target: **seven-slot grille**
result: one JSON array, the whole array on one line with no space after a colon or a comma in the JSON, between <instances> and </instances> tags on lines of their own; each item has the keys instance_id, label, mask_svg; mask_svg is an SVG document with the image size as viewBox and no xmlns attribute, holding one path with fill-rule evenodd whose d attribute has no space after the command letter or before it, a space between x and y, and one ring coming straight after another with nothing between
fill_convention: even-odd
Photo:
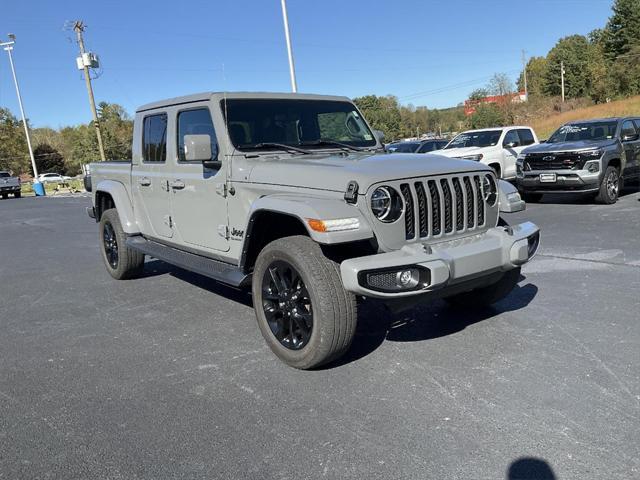
<instances>
[{"instance_id":1,"label":"seven-slot grille","mask_svg":"<svg viewBox=\"0 0 640 480\"><path fill-rule=\"evenodd\" d=\"M485 203L483 199L481 176L472 174L444 178L428 179L400 184L400 190L405 202L405 232L407 241L417 238L427 238L477 229L485 225L486 219Z\"/></svg>"}]
</instances>

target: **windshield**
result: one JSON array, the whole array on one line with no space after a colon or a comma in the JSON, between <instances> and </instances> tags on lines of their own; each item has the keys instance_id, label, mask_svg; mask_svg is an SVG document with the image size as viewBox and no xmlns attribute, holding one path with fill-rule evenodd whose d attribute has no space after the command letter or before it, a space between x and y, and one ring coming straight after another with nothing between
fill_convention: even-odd
<instances>
[{"instance_id":1,"label":"windshield","mask_svg":"<svg viewBox=\"0 0 640 480\"><path fill-rule=\"evenodd\" d=\"M618 121L605 121L603 122L597 122L573 124L568 124L561 127L547 140L547 143L553 143L573 141L590 141L605 140L614 138Z\"/></svg>"},{"instance_id":2,"label":"windshield","mask_svg":"<svg viewBox=\"0 0 640 480\"><path fill-rule=\"evenodd\" d=\"M495 146L499 141L502 131L500 130L488 130L490 131L466 132L462 133L456 136L444 149L471 147L484 147Z\"/></svg>"},{"instance_id":3,"label":"windshield","mask_svg":"<svg viewBox=\"0 0 640 480\"><path fill-rule=\"evenodd\" d=\"M331 147L326 143L337 142L353 147L372 147L376 145L376 140L355 106L349 102L320 100L278 99L229 99L221 102L222 111L226 113L226 119L231 140L235 147L241 150L260 149L262 144L278 144L309 148L324 148Z\"/></svg>"},{"instance_id":4,"label":"windshield","mask_svg":"<svg viewBox=\"0 0 640 480\"><path fill-rule=\"evenodd\" d=\"M10 177L10 174L7 172L0 172L0 178L6 178Z\"/></svg>"},{"instance_id":5,"label":"windshield","mask_svg":"<svg viewBox=\"0 0 640 480\"><path fill-rule=\"evenodd\" d=\"M411 153L415 152L419 144L418 143L405 142L388 145L387 149L389 152L398 153Z\"/></svg>"}]
</instances>

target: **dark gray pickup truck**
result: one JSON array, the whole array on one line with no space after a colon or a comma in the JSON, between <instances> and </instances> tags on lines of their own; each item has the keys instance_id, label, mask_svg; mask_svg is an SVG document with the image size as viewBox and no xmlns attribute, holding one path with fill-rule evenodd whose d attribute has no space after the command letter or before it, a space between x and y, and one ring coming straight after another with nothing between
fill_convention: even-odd
<instances>
[{"instance_id":1,"label":"dark gray pickup truck","mask_svg":"<svg viewBox=\"0 0 640 480\"><path fill-rule=\"evenodd\" d=\"M8 198L9 194L13 194L15 198L20 198L21 194L21 186L20 179L11 175L10 172L4 171L0 171L0 194L4 200L5 199Z\"/></svg>"},{"instance_id":2,"label":"dark gray pickup truck","mask_svg":"<svg viewBox=\"0 0 640 480\"><path fill-rule=\"evenodd\" d=\"M574 122L563 125L544 143L526 148L519 156L517 162L517 186L527 202L538 202L544 193L573 193L578 192L591 193L598 202L608 204L616 203L623 181L640 178L640 118L627 118L611 118Z\"/></svg>"}]
</instances>

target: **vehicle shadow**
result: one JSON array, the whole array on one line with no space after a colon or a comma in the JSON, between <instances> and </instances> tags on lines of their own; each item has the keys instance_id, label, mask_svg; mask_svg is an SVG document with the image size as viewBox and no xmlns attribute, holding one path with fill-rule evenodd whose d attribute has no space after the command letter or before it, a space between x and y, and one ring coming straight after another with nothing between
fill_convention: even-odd
<instances>
[{"instance_id":1,"label":"vehicle shadow","mask_svg":"<svg viewBox=\"0 0 640 480\"><path fill-rule=\"evenodd\" d=\"M507 298L490 307L464 310L452 307L442 300L437 300L398 314L391 313L380 301L367 300L360 305L356 334L350 350L342 357L320 368L322 369L332 369L358 360L375 351L385 340L396 342L419 342L447 336L463 330L469 326L491 318L501 313L519 310L527 306L537 296L538 288L533 284L529 283L522 286L518 285ZM527 278L521 275L520 282Z\"/></svg>"},{"instance_id":2,"label":"vehicle shadow","mask_svg":"<svg viewBox=\"0 0 640 480\"><path fill-rule=\"evenodd\" d=\"M145 262L144 273L138 278L145 278L168 274L199 288L234 301L248 307L253 307L250 291L246 289L237 289L218 282L205 276L176 267L162 261L153 259Z\"/></svg>"},{"instance_id":3,"label":"vehicle shadow","mask_svg":"<svg viewBox=\"0 0 640 480\"><path fill-rule=\"evenodd\" d=\"M541 200L536 203L543 204L558 204L581 205L595 205L594 197L592 194L578 193L572 193L552 194L554 193L545 194ZM640 192L640 186L636 184L625 184L624 188L620 191L619 198L623 198L626 196Z\"/></svg>"},{"instance_id":4,"label":"vehicle shadow","mask_svg":"<svg viewBox=\"0 0 640 480\"><path fill-rule=\"evenodd\" d=\"M507 472L507 480L556 480L557 478L551 466L543 459L532 457L522 457L511 463Z\"/></svg>"}]
</instances>

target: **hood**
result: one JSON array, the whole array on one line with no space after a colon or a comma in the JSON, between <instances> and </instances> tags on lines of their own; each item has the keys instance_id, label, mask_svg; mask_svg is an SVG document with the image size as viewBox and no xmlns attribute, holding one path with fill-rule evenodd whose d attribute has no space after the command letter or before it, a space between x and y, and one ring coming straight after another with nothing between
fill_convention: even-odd
<instances>
[{"instance_id":1,"label":"hood","mask_svg":"<svg viewBox=\"0 0 640 480\"><path fill-rule=\"evenodd\" d=\"M327 153L291 156L281 155L266 156L253 160L249 178L250 182L303 187L343 192L350 181L354 180L359 184L359 193L364 194L370 186L380 182L427 176L477 171L491 169L477 162L447 158L439 155L427 154L373 154L355 153L347 155Z\"/></svg>"},{"instance_id":2,"label":"hood","mask_svg":"<svg viewBox=\"0 0 640 480\"><path fill-rule=\"evenodd\" d=\"M528 147L523 150L522 154L548 153L574 151L589 150L597 148L603 148L615 145L616 141L612 139L607 139L603 140L586 140L565 142L549 143L543 143Z\"/></svg>"},{"instance_id":3,"label":"hood","mask_svg":"<svg viewBox=\"0 0 640 480\"><path fill-rule=\"evenodd\" d=\"M473 155L480 154L486 154L487 150L494 147L480 147L474 146L472 147L452 148L448 149L440 150L434 153L448 157L457 157Z\"/></svg>"}]
</instances>

